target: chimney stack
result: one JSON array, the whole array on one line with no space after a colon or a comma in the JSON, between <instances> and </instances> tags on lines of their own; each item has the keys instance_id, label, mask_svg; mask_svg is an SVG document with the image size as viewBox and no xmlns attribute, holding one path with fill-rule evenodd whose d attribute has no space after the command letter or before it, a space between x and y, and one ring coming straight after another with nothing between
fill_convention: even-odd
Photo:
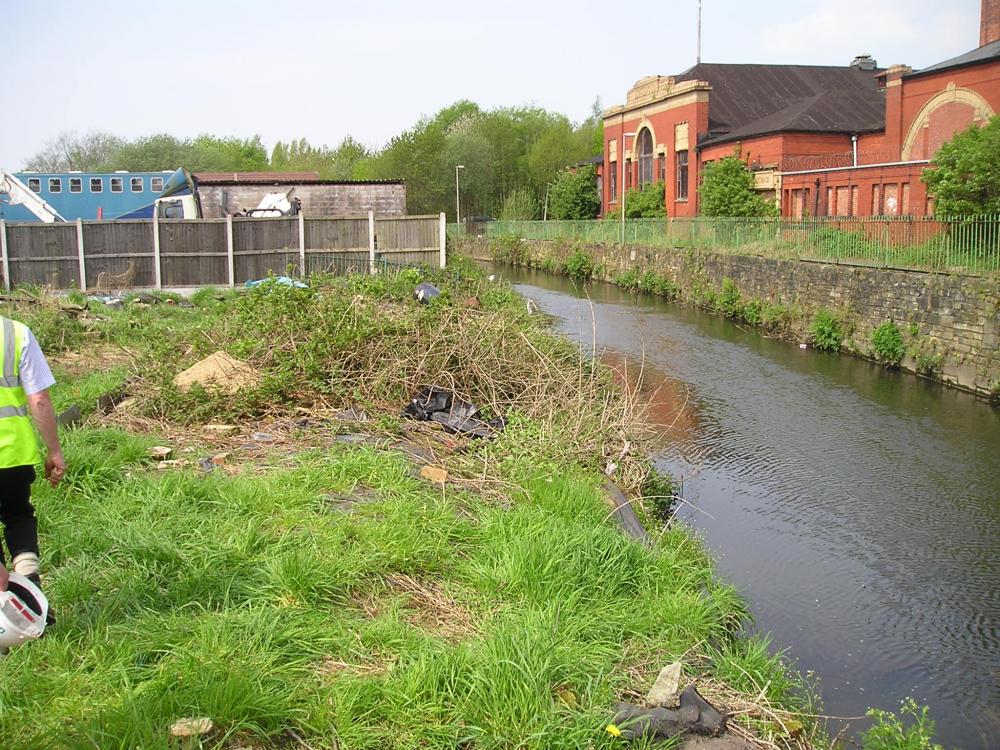
<instances>
[{"instance_id":1,"label":"chimney stack","mask_svg":"<svg viewBox=\"0 0 1000 750\"><path fill-rule=\"evenodd\" d=\"M980 47L1000 40L1000 0L982 0L981 9L981 24Z\"/></svg>"}]
</instances>

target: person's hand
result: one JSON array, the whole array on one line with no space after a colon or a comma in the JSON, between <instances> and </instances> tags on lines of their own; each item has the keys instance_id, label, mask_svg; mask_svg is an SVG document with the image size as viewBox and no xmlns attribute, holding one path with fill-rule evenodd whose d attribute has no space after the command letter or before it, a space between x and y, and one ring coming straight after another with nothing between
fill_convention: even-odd
<instances>
[{"instance_id":1,"label":"person's hand","mask_svg":"<svg viewBox=\"0 0 1000 750\"><path fill-rule=\"evenodd\" d=\"M53 487L57 486L64 476L66 467L63 455L58 451L53 452L49 452L45 460L45 477Z\"/></svg>"},{"instance_id":2,"label":"person's hand","mask_svg":"<svg viewBox=\"0 0 1000 750\"><path fill-rule=\"evenodd\" d=\"M9 572L3 564L0 564L0 591L6 591L9 578Z\"/></svg>"}]
</instances>

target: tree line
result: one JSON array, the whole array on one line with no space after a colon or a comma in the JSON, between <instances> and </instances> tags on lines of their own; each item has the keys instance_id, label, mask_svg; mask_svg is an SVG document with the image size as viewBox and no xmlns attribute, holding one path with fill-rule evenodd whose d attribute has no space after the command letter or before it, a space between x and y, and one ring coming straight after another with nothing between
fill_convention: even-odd
<instances>
[{"instance_id":1,"label":"tree line","mask_svg":"<svg viewBox=\"0 0 1000 750\"><path fill-rule=\"evenodd\" d=\"M304 138L276 142L269 154L260 137L240 138L204 134L188 139L162 133L128 140L103 131L86 134L63 133L25 163L25 169L44 172L78 170L87 172L152 171L184 167L193 172L224 171L316 171L323 180L405 180L407 187L407 210L412 214L445 212L454 220L456 165L464 166L459 175L462 214L521 219L541 218L552 183L568 167L602 152L603 127L599 100L594 103L590 116L581 123L572 123L566 116L536 107L508 107L485 110L475 103L465 100L454 103L390 139L382 148L369 148L348 134L335 148L311 144Z\"/></svg>"}]
</instances>

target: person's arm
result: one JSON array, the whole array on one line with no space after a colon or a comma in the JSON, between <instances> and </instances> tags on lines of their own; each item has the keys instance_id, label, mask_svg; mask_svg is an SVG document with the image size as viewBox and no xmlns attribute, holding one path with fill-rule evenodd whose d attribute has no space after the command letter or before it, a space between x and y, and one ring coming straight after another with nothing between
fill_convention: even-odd
<instances>
[{"instance_id":1,"label":"person's arm","mask_svg":"<svg viewBox=\"0 0 1000 750\"><path fill-rule=\"evenodd\" d=\"M27 396L29 406L36 426L46 446L47 452L45 459L45 476L53 486L58 485L65 473L65 464L58 436L57 423L53 405L47 389Z\"/></svg>"}]
</instances>

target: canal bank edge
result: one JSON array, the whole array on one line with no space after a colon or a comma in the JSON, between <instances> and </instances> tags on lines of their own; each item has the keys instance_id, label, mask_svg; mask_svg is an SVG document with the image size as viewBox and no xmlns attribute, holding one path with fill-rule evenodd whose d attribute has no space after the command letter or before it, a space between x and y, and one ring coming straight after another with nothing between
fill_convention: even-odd
<instances>
[{"instance_id":1,"label":"canal bank edge","mask_svg":"<svg viewBox=\"0 0 1000 750\"><path fill-rule=\"evenodd\" d=\"M470 238L457 241L456 251L484 260L493 260L623 284L649 273L666 281L662 289L684 302L710 307L794 342L810 341L810 328L818 312L829 311L838 319L843 336L839 349L868 359L879 359L872 343L872 333L889 320L897 325L906 348L898 367L996 401L1000 399L1000 282L990 279L849 266L682 249L668 249L629 245L622 247L567 241L541 241L512 238ZM756 301L774 314L760 318L735 315L731 303L734 297L745 305Z\"/></svg>"}]
</instances>

